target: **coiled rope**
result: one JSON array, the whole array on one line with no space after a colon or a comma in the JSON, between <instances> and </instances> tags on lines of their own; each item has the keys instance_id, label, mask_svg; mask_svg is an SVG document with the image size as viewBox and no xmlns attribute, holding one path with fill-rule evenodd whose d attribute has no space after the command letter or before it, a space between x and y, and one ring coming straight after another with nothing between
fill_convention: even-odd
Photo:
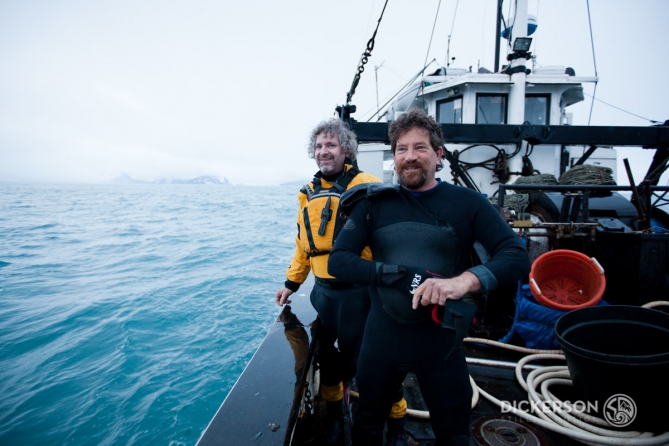
<instances>
[{"instance_id":1,"label":"coiled rope","mask_svg":"<svg viewBox=\"0 0 669 446\"><path fill-rule=\"evenodd\" d=\"M550 185L576 185L580 184L599 185L615 185L612 169L604 167L585 164L575 166L568 171L561 175L559 181L551 174L538 174L527 176L519 176L513 184ZM520 189L511 194L504 196L504 207L508 209L513 209L521 213L529 203L529 196L527 191ZM498 199L494 196L488 200L496 206Z\"/></svg>"},{"instance_id":2,"label":"coiled rope","mask_svg":"<svg viewBox=\"0 0 669 446\"><path fill-rule=\"evenodd\" d=\"M614 445L636 445L641 446L664 445L669 443L669 432L656 436L649 432L627 431L616 431L605 428L611 425L604 420L579 412L575 406L560 400L549 390L551 384L572 385L567 366L552 366L538 367L529 373L527 380L523 378L522 371L531 362L542 359L566 360L560 351L544 351L543 353L533 354L524 357L516 364L515 372L518 382L528 393L528 400L536 415L517 409L506 402L500 400L478 387L470 374L473 393L471 408L476 407L481 395L502 409L537 425L569 437L591 444ZM429 419L429 412L407 409L407 415L417 418ZM481 343L481 339L473 338L465 338L465 342ZM500 344L506 347L514 347L488 340L482 340L489 344ZM669 301L662 304L669 305Z\"/></svg>"},{"instance_id":3,"label":"coiled rope","mask_svg":"<svg viewBox=\"0 0 669 446\"><path fill-rule=\"evenodd\" d=\"M529 203L529 195L522 193L513 193L515 194L504 195L504 207L508 209L512 209L518 212L523 212ZM493 196L488 199L492 204L496 206L498 204L498 200L496 196Z\"/></svg>"},{"instance_id":4,"label":"coiled rope","mask_svg":"<svg viewBox=\"0 0 669 446\"><path fill-rule=\"evenodd\" d=\"M566 185L576 185L580 184L599 185L614 185L616 184L613 178L613 172L611 168L585 164L581 165L575 166L560 176L559 180L559 184Z\"/></svg>"},{"instance_id":5,"label":"coiled rope","mask_svg":"<svg viewBox=\"0 0 669 446\"><path fill-rule=\"evenodd\" d=\"M534 174L536 175L524 176L520 176L515 180L514 184L535 184L558 185L558 180L554 175L550 174Z\"/></svg>"},{"instance_id":6,"label":"coiled rope","mask_svg":"<svg viewBox=\"0 0 669 446\"><path fill-rule=\"evenodd\" d=\"M557 185L558 181L554 175L550 174L534 174L536 175L524 176L520 176L515 180L514 184L519 185L523 184L534 185ZM520 194L524 196L523 201L527 200L529 204L529 196L527 190L518 189L514 191L516 195ZM507 207L506 204L506 196L505 199L505 207Z\"/></svg>"},{"instance_id":7,"label":"coiled rope","mask_svg":"<svg viewBox=\"0 0 669 446\"><path fill-rule=\"evenodd\" d=\"M657 436L649 432L627 431L616 431L605 428L611 426L607 421L580 412L572 405L559 399L547 389L553 384L572 385L567 366L545 366L534 368L525 380L521 372L531 362L542 359L565 360L561 350L538 350L506 344L491 340L478 338L465 338L463 342L482 343L531 354L521 359L515 366L515 376L522 388L528 392L528 399L535 415L518 409L496 398L477 386L470 374L470 381L473 389L472 408L476 406L481 395L504 410L537 425L588 444L615 445L629 445L648 446L669 444L669 431ZM429 412L407 409L407 415L429 420ZM669 307L669 301L654 301L643 305L644 308L653 308L663 306Z\"/></svg>"}]
</instances>

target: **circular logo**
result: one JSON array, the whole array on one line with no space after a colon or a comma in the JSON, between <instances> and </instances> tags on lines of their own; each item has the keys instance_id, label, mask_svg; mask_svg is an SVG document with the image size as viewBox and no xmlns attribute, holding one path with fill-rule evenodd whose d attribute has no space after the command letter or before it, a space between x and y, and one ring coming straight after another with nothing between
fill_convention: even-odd
<instances>
[{"instance_id":1,"label":"circular logo","mask_svg":"<svg viewBox=\"0 0 669 446\"><path fill-rule=\"evenodd\" d=\"M622 394L616 394L607 399L604 405L604 417L610 424L616 427L625 427L632 423L636 417L637 409L635 402L629 396Z\"/></svg>"}]
</instances>

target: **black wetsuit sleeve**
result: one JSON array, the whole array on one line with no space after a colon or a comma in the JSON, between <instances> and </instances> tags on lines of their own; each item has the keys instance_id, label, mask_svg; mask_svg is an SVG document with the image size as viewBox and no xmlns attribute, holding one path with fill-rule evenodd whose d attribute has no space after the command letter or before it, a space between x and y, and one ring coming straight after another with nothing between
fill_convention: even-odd
<instances>
[{"instance_id":1,"label":"black wetsuit sleeve","mask_svg":"<svg viewBox=\"0 0 669 446\"><path fill-rule=\"evenodd\" d=\"M487 270L496 278L494 285L485 279L486 275L481 267L475 267L469 270L477 275L481 281L484 289L491 289L512 284L529 273L531 266L526 249L522 241L518 236L501 217L496 209L487 203L483 203L479 207L474 220L474 230L476 238L492 257L481 266Z\"/></svg>"},{"instance_id":2,"label":"black wetsuit sleeve","mask_svg":"<svg viewBox=\"0 0 669 446\"><path fill-rule=\"evenodd\" d=\"M370 244L371 238L371 232L366 220L369 213L369 201L365 199L356 205L343 228L337 237L328 260L328 273L341 280L352 283L363 285L376 284L376 262L364 260L360 256L364 248Z\"/></svg>"},{"instance_id":3,"label":"black wetsuit sleeve","mask_svg":"<svg viewBox=\"0 0 669 446\"><path fill-rule=\"evenodd\" d=\"M300 283L294 282L290 280L286 280L284 284L285 288L286 288L294 292L297 292L299 289L301 285Z\"/></svg>"}]
</instances>

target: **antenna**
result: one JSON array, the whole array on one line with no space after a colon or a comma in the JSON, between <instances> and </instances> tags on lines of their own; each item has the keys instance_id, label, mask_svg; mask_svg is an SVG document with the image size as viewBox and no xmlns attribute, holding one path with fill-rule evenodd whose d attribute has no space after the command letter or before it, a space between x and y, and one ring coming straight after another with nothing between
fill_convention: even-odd
<instances>
[{"instance_id":1,"label":"antenna","mask_svg":"<svg viewBox=\"0 0 669 446\"><path fill-rule=\"evenodd\" d=\"M456 3L451 29L451 30L448 36L447 56L446 57L446 65L447 69L449 67L451 62L455 60L455 58L450 58L450 44L451 36L453 33L456 18L457 14L458 4L459 6L459 0L457 0ZM450 63L449 60L451 61Z\"/></svg>"},{"instance_id":2,"label":"antenna","mask_svg":"<svg viewBox=\"0 0 669 446\"><path fill-rule=\"evenodd\" d=\"M447 50L446 61L446 67L448 68L450 65L450 47L451 35L449 35L448 38Z\"/></svg>"},{"instance_id":3,"label":"antenna","mask_svg":"<svg viewBox=\"0 0 669 446\"><path fill-rule=\"evenodd\" d=\"M375 67L376 90L377 104L377 115L380 111L379 103L378 84L378 71L383 65L385 61L385 59L380 65L376 66Z\"/></svg>"}]
</instances>

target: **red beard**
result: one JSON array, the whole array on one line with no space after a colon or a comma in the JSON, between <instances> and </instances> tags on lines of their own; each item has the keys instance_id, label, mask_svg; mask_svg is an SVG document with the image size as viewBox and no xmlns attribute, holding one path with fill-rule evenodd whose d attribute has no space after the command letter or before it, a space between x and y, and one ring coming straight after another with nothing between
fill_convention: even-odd
<instances>
[{"instance_id":1,"label":"red beard","mask_svg":"<svg viewBox=\"0 0 669 446\"><path fill-rule=\"evenodd\" d=\"M414 190L420 188L425 184L427 177L427 173L425 169L421 164L413 162L414 163L407 163L400 166L398 170L398 178L401 185L408 189ZM405 172L404 169L410 167L416 167L420 169L409 173Z\"/></svg>"}]
</instances>

